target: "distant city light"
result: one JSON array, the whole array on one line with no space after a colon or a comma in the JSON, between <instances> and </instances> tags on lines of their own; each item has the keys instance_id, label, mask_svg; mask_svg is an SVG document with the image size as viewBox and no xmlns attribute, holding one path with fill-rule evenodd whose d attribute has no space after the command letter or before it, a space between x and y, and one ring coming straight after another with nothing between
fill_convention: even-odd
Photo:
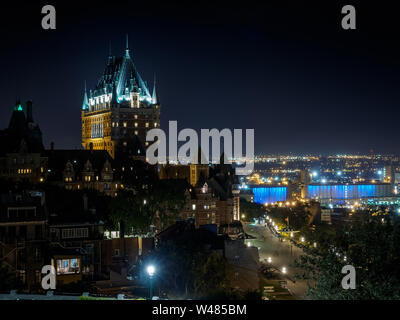
<instances>
[{"instance_id":1,"label":"distant city light","mask_svg":"<svg viewBox=\"0 0 400 320\"><path fill-rule=\"evenodd\" d=\"M272 258L270 257L269 256L267 260L269 264L270 263L272 262Z\"/></svg>"},{"instance_id":2,"label":"distant city light","mask_svg":"<svg viewBox=\"0 0 400 320\"><path fill-rule=\"evenodd\" d=\"M287 271L286 267L282 267L282 273L285 274L287 273Z\"/></svg>"},{"instance_id":3,"label":"distant city light","mask_svg":"<svg viewBox=\"0 0 400 320\"><path fill-rule=\"evenodd\" d=\"M382 175L382 170L378 170L377 174L378 172L378 175Z\"/></svg>"},{"instance_id":4,"label":"distant city light","mask_svg":"<svg viewBox=\"0 0 400 320\"><path fill-rule=\"evenodd\" d=\"M322 183L326 183L327 181L324 177L321 181Z\"/></svg>"},{"instance_id":5,"label":"distant city light","mask_svg":"<svg viewBox=\"0 0 400 320\"><path fill-rule=\"evenodd\" d=\"M342 174L341 170L340 172L339 170L337 173L338 176L341 176Z\"/></svg>"},{"instance_id":6,"label":"distant city light","mask_svg":"<svg viewBox=\"0 0 400 320\"><path fill-rule=\"evenodd\" d=\"M313 177L317 177L318 175L319 174L315 171L313 171L312 174Z\"/></svg>"}]
</instances>

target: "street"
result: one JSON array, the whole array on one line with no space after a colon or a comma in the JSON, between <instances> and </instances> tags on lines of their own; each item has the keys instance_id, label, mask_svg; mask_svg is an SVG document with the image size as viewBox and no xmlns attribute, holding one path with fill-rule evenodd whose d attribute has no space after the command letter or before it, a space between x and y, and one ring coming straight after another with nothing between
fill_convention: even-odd
<instances>
[{"instance_id":1,"label":"street","mask_svg":"<svg viewBox=\"0 0 400 320\"><path fill-rule=\"evenodd\" d=\"M268 227L261 225L249 225L247 224L243 227L246 233L256 238L257 239L250 239L246 240L246 243L250 242L254 246L259 248L260 261L266 261L271 257L271 262L270 264L280 272L281 276L287 280L287 287L295 299L303 299L308 287L306 281L294 279L294 275L300 271L292 266L293 262L301 255L305 253L301 249L291 244L287 239L279 240L279 238L272 234ZM286 274L282 274L282 268L286 268Z\"/></svg>"}]
</instances>

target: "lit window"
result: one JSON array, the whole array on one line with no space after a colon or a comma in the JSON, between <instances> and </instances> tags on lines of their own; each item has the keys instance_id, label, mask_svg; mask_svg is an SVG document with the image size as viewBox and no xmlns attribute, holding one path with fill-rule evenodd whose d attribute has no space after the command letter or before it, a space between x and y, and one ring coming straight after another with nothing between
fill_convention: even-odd
<instances>
[{"instance_id":1,"label":"lit window","mask_svg":"<svg viewBox=\"0 0 400 320\"><path fill-rule=\"evenodd\" d=\"M146 126L147 129L149 127L149 123L147 121L145 126Z\"/></svg>"},{"instance_id":2,"label":"lit window","mask_svg":"<svg viewBox=\"0 0 400 320\"><path fill-rule=\"evenodd\" d=\"M196 204L192 204L192 210L196 210Z\"/></svg>"},{"instance_id":3,"label":"lit window","mask_svg":"<svg viewBox=\"0 0 400 320\"><path fill-rule=\"evenodd\" d=\"M74 258L70 259L58 259L57 262L57 273L58 275L63 274L79 274L80 270L79 265L79 258Z\"/></svg>"},{"instance_id":4,"label":"lit window","mask_svg":"<svg viewBox=\"0 0 400 320\"><path fill-rule=\"evenodd\" d=\"M138 123L136 121L134 125L136 127L138 127Z\"/></svg>"},{"instance_id":5,"label":"lit window","mask_svg":"<svg viewBox=\"0 0 400 320\"><path fill-rule=\"evenodd\" d=\"M123 122L123 127L127 128L125 127L127 127L127 122Z\"/></svg>"}]
</instances>

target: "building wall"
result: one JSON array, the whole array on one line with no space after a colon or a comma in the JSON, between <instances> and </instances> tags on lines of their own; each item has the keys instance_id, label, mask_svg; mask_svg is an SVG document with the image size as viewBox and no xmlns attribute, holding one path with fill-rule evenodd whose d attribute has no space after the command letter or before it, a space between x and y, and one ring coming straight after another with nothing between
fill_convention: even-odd
<instances>
[{"instance_id":1,"label":"building wall","mask_svg":"<svg viewBox=\"0 0 400 320\"><path fill-rule=\"evenodd\" d=\"M145 148L149 145L146 142L146 135L149 130L160 127L160 109L159 104L151 107L143 107L135 108L123 107L109 108L98 111L82 111L81 117L82 125L82 147L88 151L93 144L93 150L106 150L112 158L115 158L115 151L117 146L124 143L132 137L137 136ZM93 128L97 128L95 132Z\"/></svg>"}]
</instances>

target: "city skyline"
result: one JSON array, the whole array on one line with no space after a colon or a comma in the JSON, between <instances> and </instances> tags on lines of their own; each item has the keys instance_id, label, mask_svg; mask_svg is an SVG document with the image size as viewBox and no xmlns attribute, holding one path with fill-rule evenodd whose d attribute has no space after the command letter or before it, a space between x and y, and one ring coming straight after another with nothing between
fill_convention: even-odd
<instances>
[{"instance_id":1,"label":"city skyline","mask_svg":"<svg viewBox=\"0 0 400 320\"><path fill-rule=\"evenodd\" d=\"M166 128L169 120L176 120L184 128L255 128L255 153L309 153L314 154L369 153L372 148L376 153L398 153L396 140L400 137L396 127L398 93L396 80L400 74L398 63L398 45L379 32L392 26L374 15L374 25L371 21L372 8L365 4L359 6L358 29L347 32L340 28L340 6L321 7L316 4L306 8L295 4L290 12L277 5L260 5L245 9L221 5L196 7L173 5L148 6L141 4L132 5L117 3L110 10L83 4L80 10L73 10L60 4L56 6L58 19L57 30L43 31L37 21L40 16L40 6L32 4L21 12L21 21L15 29L6 34L2 31L7 46L0 55L3 61L7 61L0 84L5 91L1 110L2 126L6 126L16 98L33 99L36 119L43 130L46 148L54 140L56 148L80 148L80 114L85 80L89 88L93 87L105 66L111 40L111 50L114 55L123 55L125 46L125 35L129 34L133 61L151 88L154 71L157 75L158 91L163 109L161 128ZM284 21L273 15L285 14L288 19ZM317 12L322 17L312 19Z\"/></svg>"}]
</instances>

